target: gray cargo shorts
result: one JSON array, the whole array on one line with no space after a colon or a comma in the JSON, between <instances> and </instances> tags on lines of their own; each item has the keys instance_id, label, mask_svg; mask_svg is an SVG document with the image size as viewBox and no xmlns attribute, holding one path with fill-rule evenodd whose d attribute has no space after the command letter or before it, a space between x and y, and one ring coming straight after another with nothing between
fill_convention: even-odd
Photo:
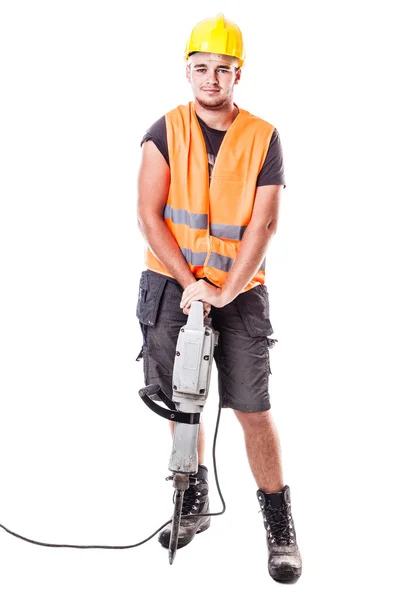
<instances>
[{"instance_id":1,"label":"gray cargo shorts","mask_svg":"<svg viewBox=\"0 0 400 600\"><path fill-rule=\"evenodd\" d=\"M212 325L219 333L218 344L215 348L214 357L218 372L218 384L220 399L223 407L235 409L245 412L261 412L271 408L268 385L271 372L269 351L277 340L267 337L274 332L269 317L269 305L267 286L261 285L239 295L228 305L221 308L212 307L209 316L212 320ZM143 355L145 385L158 384L167 395L172 399L172 377L176 346L180 328L186 324L188 318L179 307L183 290L177 281L146 269L141 275L136 315L139 320L143 336L143 345L138 359Z\"/></svg>"}]
</instances>

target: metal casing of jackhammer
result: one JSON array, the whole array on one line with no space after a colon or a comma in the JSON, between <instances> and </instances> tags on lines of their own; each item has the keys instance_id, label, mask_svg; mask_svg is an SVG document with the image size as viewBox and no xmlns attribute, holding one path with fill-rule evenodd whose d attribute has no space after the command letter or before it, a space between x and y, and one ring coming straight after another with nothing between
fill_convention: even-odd
<instances>
[{"instance_id":1,"label":"metal casing of jackhammer","mask_svg":"<svg viewBox=\"0 0 400 600\"><path fill-rule=\"evenodd\" d=\"M192 303L186 326L181 328L176 348L176 353L173 372L173 401L176 405L178 411L190 413L198 413L202 411L208 395L214 351L217 335L212 327L209 318L204 325L203 304L197 301ZM196 473L198 468L198 445L199 425L176 422L174 432L173 446L168 468L175 473Z\"/></svg>"},{"instance_id":2,"label":"metal casing of jackhammer","mask_svg":"<svg viewBox=\"0 0 400 600\"><path fill-rule=\"evenodd\" d=\"M173 402L178 403L191 401L198 405L204 405L208 394L210 382L216 336L212 326L204 325L203 312L203 306L201 302L194 302L186 325L181 329L176 348L176 353L173 372Z\"/></svg>"}]
</instances>

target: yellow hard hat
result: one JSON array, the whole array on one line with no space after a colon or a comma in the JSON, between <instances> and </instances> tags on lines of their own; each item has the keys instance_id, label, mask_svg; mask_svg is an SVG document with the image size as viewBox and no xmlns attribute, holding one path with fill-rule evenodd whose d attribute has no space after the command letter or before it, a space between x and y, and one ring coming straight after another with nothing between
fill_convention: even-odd
<instances>
[{"instance_id":1,"label":"yellow hard hat","mask_svg":"<svg viewBox=\"0 0 400 600\"><path fill-rule=\"evenodd\" d=\"M231 21L225 19L223 14L219 13L216 17L207 18L199 22L193 29L186 45L185 52L185 57L187 61L189 55L194 52L204 52L227 55L239 58L239 68L243 65L245 55L242 34L238 26Z\"/></svg>"}]
</instances>

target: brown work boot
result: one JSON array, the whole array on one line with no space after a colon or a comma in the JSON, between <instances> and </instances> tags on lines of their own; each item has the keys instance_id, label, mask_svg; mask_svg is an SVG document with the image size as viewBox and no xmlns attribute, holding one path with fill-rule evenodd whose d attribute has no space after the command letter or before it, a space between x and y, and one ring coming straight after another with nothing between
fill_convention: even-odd
<instances>
[{"instance_id":1,"label":"brown work boot","mask_svg":"<svg viewBox=\"0 0 400 600\"><path fill-rule=\"evenodd\" d=\"M196 475L190 476L189 481L189 488L185 490L184 494L178 538L178 549L190 543L196 534L206 530L210 525L211 517L201 516L209 511L208 484L208 469L204 466L200 464ZM171 533L171 524L160 533L158 540L164 548L169 548L170 537ZM198 515L198 518L192 517L188 519L183 518L186 515Z\"/></svg>"},{"instance_id":2,"label":"brown work boot","mask_svg":"<svg viewBox=\"0 0 400 600\"><path fill-rule=\"evenodd\" d=\"M267 533L267 544L269 552L268 567L269 573L274 580L283 583L293 583L297 581L302 572L302 559L296 541L296 534L291 513L290 490L289 486L285 485L281 492L275 493L266 493L260 490L257 491L257 497L259 501L263 515L265 528Z\"/></svg>"}]
</instances>

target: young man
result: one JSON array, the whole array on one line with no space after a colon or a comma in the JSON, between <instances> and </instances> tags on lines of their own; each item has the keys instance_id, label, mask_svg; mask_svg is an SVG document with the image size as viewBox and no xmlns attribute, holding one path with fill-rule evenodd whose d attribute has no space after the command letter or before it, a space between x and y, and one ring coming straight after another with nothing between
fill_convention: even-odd
<instances>
[{"instance_id":1,"label":"young man","mask_svg":"<svg viewBox=\"0 0 400 600\"><path fill-rule=\"evenodd\" d=\"M238 26L220 14L196 24L186 46L186 77L192 88L194 100L186 106L179 106L153 124L142 139L143 151L138 183L138 224L147 243L146 260L147 270L142 273L137 313L143 331L143 354L146 385L159 384L167 395L172 397L172 373L179 330L185 324L191 303L200 299L220 337L215 353L222 406L233 409L243 429L249 464L258 488L257 495L263 515L269 553L269 573L276 581L293 582L301 575L302 564L291 513L290 490L283 480L279 439L271 416L268 386L270 373L269 349L277 341L268 337L273 331L269 317L268 293L265 284L265 256L269 240L277 228L280 191L284 183L283 162L278 132L274 126L238 107L233 100L234 87L240 80L244 54L242 36ZM197 519L181 519L178 548L190 542L198 532L206 530L210 524L208 495L207 469L204 465L204 435L201 427L199 438L199 469L185 494L182 514L199 514ZM169 547L170 528L161 533L159 540L163 546Z\"/></svg>"}]
</instances>

